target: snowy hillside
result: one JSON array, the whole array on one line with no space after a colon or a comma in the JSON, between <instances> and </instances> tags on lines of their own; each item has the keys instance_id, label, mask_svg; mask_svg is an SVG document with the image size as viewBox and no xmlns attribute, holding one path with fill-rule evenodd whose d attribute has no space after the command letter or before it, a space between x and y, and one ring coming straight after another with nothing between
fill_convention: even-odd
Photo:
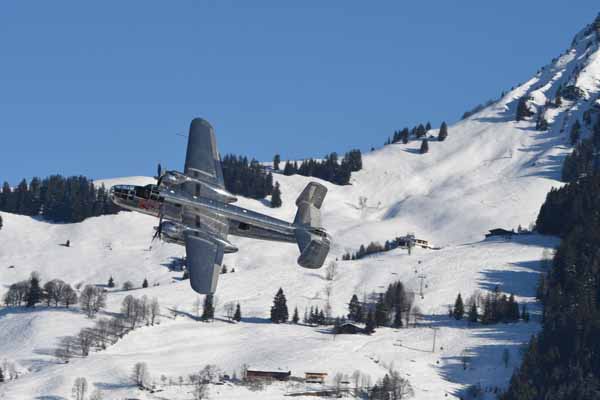
<instances>
[{"instance_id":1,"label":"snowy hillside","mask_svg":"<svg viewBox=\"0 0 600 400\"><path fill-rule=\"evenodd\" d=\"M8 308L0 309L0 358L15 362L23 376L0 387L0 399L68 399L75 377L84 376L108 398L189 398L189 389L169 388L159 397L137 391L128 378L133 364L144 360L157 383L160 375L176 378L198 370L207 364L215 364L228 373L246 364L289 369L298 376L309 370L350 374L357 369L377 380L391 363L413 383L416 399L457 398L466 386L478 383L485 387L505 386L520 357L519 349L539 327L534 295L543 250L557 245L556 239L527 234L511 241L483 238L488 229L526 227L533 222L550 187L562 185L558 180L563 157L570 152L569 127L598 100L600 77L600 54L595 33L587 28L574 39L573 47L527 82L506 94L501 100L451 127L445 142L429 141L429 154L418 154L419 142L389 145L363 156L363 170L352 175L352 185L342 187L323 182L329 189L323 208L323 223L334 238L331 261L372 241L383 242L410 231L440 247L440 251L418 249L410 256L400 249L355 261L339 261L339 272L330 289L334 316L345 314L351 296L383 291L391 281L400 280L417 293L424 275L424 297L415 299L424 316L416 328L401 329L381 328L373 335L330 336L322 327L268 324L268 314L276 289L283 287L291 309L324 306L326 282L323 270L305 270L295 265L299 250L293 245L230 238L241 250L225 257L225 263L237 271L220 276L217 313L222 318L224 303L239 301L245 318L237 325L220 320L206 325L191 318L197 297L180 273L168 269L184 252L184 248L157 242L149 249L155 219L131 212L89 219L79 224L52 224L2 212L4 227L0 232L0 296L9 284L28 278L31 271L39 271L43 281L58 277L74 284L105 284L112 275L119 286L128 279L138 285L147 277L151 287L130 292L110 291L106 314L118 312L123 298L129 294L159 298L163 314L160 325L138 329L104 351L63 364L57 363L51 352L58 339L93 323L76 310L38 308L30 312ZM447 318L447 308L460 292L466 297L478 290L492 290L497 284L521 302L530 303L534 314L532 322L471 327ZM299 176L274 175L281 185L283 207L273 210L263 202L240 198L239 205L291 221L295 213L294 199L311 179ZM277 384L260 393L228 385L211 387L212 398L280 398L292 388ZM550 126L547 131L535 130L535 120L515 122L516 102L525 95L531 108L543 112ZM560 106L547 106L547 100L553 101L559 88L578 87L577 96L565 96ZM104 180L106 187L118 183L144 184L153 178L137 177ZM509 369L500 364L505 348L510 352ZM433 328L438 328L436 351L431 353ZM469 357L469 368L463 370L462 357ZM69 248L59 245L67 240L73 245ZM175 307L180 316L172 317Z\"/></svg>"}]
</instances>

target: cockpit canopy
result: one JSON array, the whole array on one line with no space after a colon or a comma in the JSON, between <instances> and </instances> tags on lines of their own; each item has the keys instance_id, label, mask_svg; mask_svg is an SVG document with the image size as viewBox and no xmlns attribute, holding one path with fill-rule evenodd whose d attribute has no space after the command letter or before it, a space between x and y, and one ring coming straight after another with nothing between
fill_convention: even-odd
<instances>
[{"instance_id":1,"label":"cockpit canopy","mask_svg":"<svg viewBox=\"0 0 600 400\"><path fill-rule=\"evenodd\" d=\"M125 200L134 200L134 198L148 199L158 201L159 199L159 191L157 185L149 184L145 186L121 185L116 185L111 188L111 195L118 198Z\"/></svg>"}]
</instances>

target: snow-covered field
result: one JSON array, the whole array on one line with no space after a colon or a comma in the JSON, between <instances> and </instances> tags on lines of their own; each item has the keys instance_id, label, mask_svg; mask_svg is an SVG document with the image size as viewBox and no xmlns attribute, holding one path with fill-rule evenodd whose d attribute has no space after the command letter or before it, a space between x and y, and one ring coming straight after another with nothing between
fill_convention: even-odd
<instances>
[{"instance_id":1,"label":"snow-covered field","mask_svg":"<svg viewBox=\"0 0 600 400\"><path fill-rule=\"evenodd\" d=\"M401 329L381 328L373 335L331 335L321 328L267 322L273 296L280 286L284 289L290 310L297 306L301 314L307 306L324 306L326 282L323 271L303 270L295 264L298 253L296 246L230 238L241 250L225 257L225 263L237 272L221 275L218 290L217 322L201 324L189 316L198 297L170 266L185 250L163 242L148 249L156 220L133 212L93 218L78 224L50 224L25 217L2 213L4 227L0 232L0 296L9 284L28 278L32 270L40 273L43 281L59 277L73 284L105 284L112 275L118 286L128 279L138 285L147 277L151 287L130 292L110 291L106 315L118 311L125 294L159 298L163 314L160 325L136 330L106 350L61 365L51 355L58 339L93 323L75 309L0 309L0 358L15 362L23 375L17 380L0 386L0 399L67 399L75 377L84 376L108 398L189 398L189 387L171 387L157 395L137 391L128 378L133 364L146 361L153 378L185 376L213 363L226 372L239 371L243 364L290 369L297 377L310 370L348 373L359 370L377 380L391 364L413 383L416 399L457 398L468 384L504 387L520 358L519 349L539 327L539 310L533 300L543 250L557 245L557 239L527 234L511 240L483 238L488 229L529 227L550 188L557 185L563 158L571 149L568 138L570 127L597 97L600 74L600 56L591 36L578 35L573 48L531 79L482 111L450 127L446 142L430 141L428 154L418 155L419 142L390 145L363 156L364 169L352 175L352 185L342 187L322 182L330 189L323 208L323 222L334 238L331 261L372 241L383 242L411 231L442 249L438 250L416 249L410 256L400 249L355 261L340 261L331 296L334 316L345 314L351 296L383 291L391 281L400 280L411 290L419 292L421 275L425 276L424 297L416 296L416 304L425 315L416 327ZM496 285L531 306L532 322L477 327L448 319L447 308L460 292L466 297L478 290L490 290ZM542 108L547 99L553 99L558 86L578 85L587 96L545 111L551 129L537 132L534 121L513 122L518 98L531 95L530 107ZM282 187L283 208L271 209L263 202L240 198L240 205L290 221L295 213L294 200L311 178L275 175ZM274 384L261 393L230 385L210 387L212 398L277 399L296 389L283 384ZM244 319L238 325L223 321L223 305L231 301L240 302ZM106 180L103 184L150 182L152 178L138 177ZM509 369L500 362L505 348L510 352ZM432 353L433 328L437 328L437 346ZM461 359L469 356L469 366L465 371ZM169 309L181 311L175 319ZM71 248L59 245L70 239Z\"/></svg>"},{"instance_id":2,"label":"snow-covered field","mask_svg":"<svg viewBox=\"0 0 600 400\"><path fill-rule=\"evenodd\" d=\"M300 269L292 264L296 248L277 245L270 253L277 261L248 263L251 253L241 261L226 260L237 272L222 275L218 293L218 315L223 316L222 305L230 301L240 301L245 319L237 325L221 320L211 323L198 322L184 314L194 312L195 295L186 281L173 281L182 273L169 271L166 265L172 255L181 254L181 249L162 243L149 252L146 246L153 222L151 218L129 213L86 220L83 224L60 226L73 243L71 249L56 245L64 238L49 232L58 226L32 221L24 217L3 214L7 226L40 225L8 240L31 240L27 257L19 258L2 252L3 281L11 282L26 276L33 269L40 271L44 280L59 277L75 282L105 283L111 274L119 284L128 278L139 285L145 277L161 286L109 294L107 314L118 311L124 295L158 297L164 315L159 326L139 328L106 350L61 365L51 355L57 339L92 323L79 312L39 307L33 312L10 309L0 311L0 330L4 336L0 346L2 358L17 361L24 374L19 380L2 387L4 398L13 399L52 395L67 398L74 379L82 375L112 398L139 396L128 379L132 366L139 361L146 362L156 381L163 374L176 380L209 364L215 364L227 372L239 371L243 364L285 368L300 376L307 370L350 373L357 369L377 379L392 364L411 380L418 398L438 398L445 393L455 393L465 384L480 382L492 386L506 383L511 370L500 365L504 348L511 350L511 366L518 365L518 347L538 329L537 316L531 323L503 324L487 327L468 327L468 323L449 320L446 316L447 307L461 291L466 297L478 289L489 289L498 284L507 292L516 294L518 301L531 302L543 249L557 244L555 239L529 235L510 241L498 239L448 247L437 251L417 249L410 256L402 249L358 261L339 262L339 273L333 284L333 314L344 314L351 295L381 291L392 281L401 280L412 290L419 291L419 275L425 275L424 299L417 296L416 303L425 315L416 328L401 329L381 328L373 335L331 335L322 328L268 323L268 312L274 292L280 287L284 288L290 308L297 306L302 312L306 306L324 304L326 281L323 273ZM213 398L219 390L224 398L267 398L264 393L231 386L214 386ZM37 235L57 238L55 243L45 243L46 257L42 257L34 245ZM275 384L266 390L275 398L292 389ZM474 358L468 371L463 371L461 360L464 351ZM105 244L103 235L116 235L111 251ZM432 353L433 329L438 327L436 351ZM185 315L173 318L169 310L176 308ZM64 251L73 253L71 257L59 255ZM5 269L8 263L14 263L15 269ZM6 279L7 271L16 275Z\"/></svg>"}]
</instances>

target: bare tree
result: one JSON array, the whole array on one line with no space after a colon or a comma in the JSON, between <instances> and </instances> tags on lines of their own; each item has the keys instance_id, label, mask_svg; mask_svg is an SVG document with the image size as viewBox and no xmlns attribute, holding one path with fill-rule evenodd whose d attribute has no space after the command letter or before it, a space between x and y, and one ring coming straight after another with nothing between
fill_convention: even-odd
<instances>
[{"instance_id":1,"label":"bare tree","mask_svg":"<svg viewBox=\"0 0 600 400\"><path fill-rule=\"evenodd\" d=\"M361 379L360 387L363 388L369 388L373 385L372 384L371 376L366 374L362 374Z\"/></svg>"},{"instance_id":2,"label":"bare tree","mask_svg":"<svg viewBox=\"0 0 600 400\"><path fill-rule=\"evenodd\" d=\"M54 352L55 357L64 362L68 363L73 354L76 340L73 336L68 336L60 338L58 345Z\"/></svg>"},{"instance_id":3,"label":"bare tree","mask_svg":"<svg viewBox=\"0 0 600 400\"><path fill-rule=\"evenodd\" d=\"M134 384L141 388L144 388L149 380L149 374L147 364L144 362L139 362L134 365L132 373L131 378Z\"/></svg>"},{"instance_id":4,"label":"bare tree","mask_svg":"<svg viewBox=\"0 0 600 400\"><path fill-rule=\"evenodd\" d=\"M336 279L338 267L336 262L334 261L330 261L325 270L326 274L325 276L326 280L332 281Z\"/></svg>"},{"instance_id":5,"label":"bare tree","mask_svg":"<svg viewBox=\"0 0 600 400\"><path fill-rule=\"evenodd\" d=\"M204 367L200 372L200 377L204 380L210 382L211 382L217 379L220 373L220 369L215 365L211 365L209 364Z\"/></svg>"},{"instance_id":6,"label":"bare tree","mask_svg":"<svg viewBox=\"0 0 600 400\"><path fill-rule=\"evenodd\" d=\"M150 306L150 321L151 325L154 325L160 313L160 306L158 301L157 298L153 298L151 303Z\"/></svg>"},{"instance_id":7,"label":"bare tree","mask_svg":"<svg viewBox=\"0 0 600 400\"><path fill-rule=\"evenodd\" d=\"M233 318L235 312L236 304L235 302L227 302L229 303L225 303L224 308L225 313L227 318L231 321Z\"/></svg>"},{"instance_id":8,"label":"bare tree","mask_svg":"<svg viewBox=\"0 0 600 400\"><path fill-rule=\"evenodd\" d=\"M408 380L400 376L400 374L397 370L390 369L388 373L390 380L390 387L393 400L400 400L410 397L415 394L412 386Z\"/></svg>"},{"instance_id":9,"label":"bare tree","mask_svg":"<svg viewBox=\"0 0 600 400\"><path fill-rule=\"evenodd\" d=\"M123 300L121 306L121 312L125 321L127 321L131 326L131 320L136 317L135 316L136 302L134 297L130 295L127 295Z\"/></svg>"},{"instance_id":10,"label":"bare tree","mask_svg":"<svg viewBox=\"0 0 600 400\"><path fill-rule=\"evenodd\" d=\"M60 297L60 303L66 307L67 308L69 308L69 306L77 303L78 299L77 295L75 291L69 284L65 284L65 286L61 288Z\"/></svg>"},{"instance_id":11,"label":"bare tree","mask_svg":"<svg viewBox=\"0 0 600 400\"><path fill-rule=\"evenodd\" d=\"M96 343L97 347L102 349L106 349L108 341L110 341L111 327L110 318L102 318L97 321L93 329L95 334Z\"/></svg>"},{"instance_id":12,"label":"bare tree","mask_svg":"<svg viewBox=\"0 0 600 400\"><path fill-rule=\"evenodd\" d=\"M94 340L94 335L91 329L87 328L83 328L77 336L77 343L79 346L82 356L85 357L89 355L89 352Z\"/></svg>"},{"instance_id":13,"label":"bare tree","mask_svg":"<svg viewBox=\"0 0 600 400\"><path fill-rule=\"evenodd\" d=\"M354 387L355 397L358 397L359 393L360 386L362 374L361 371L357 370L355 370L351 376Z\"/></svg>"},{"instance_id":14,"label":"bare tree","mask_svg":"<svg viewBox=\"0 0 600 400\"><path fill-rule=\"evenodd\" d=\"M84 310L89 318L93 318L101 309L105 307L106 295L101 289L95 286L91 285L86 285L83 290L80 296L80 303L82 310Z\"/></svg>"},{"instance_id":15,"label":"bare tree","mask_svg":"<svg viewBox=\"0 0 600 400\"><path fill-rule=\"evenodd\" d=\"M72 390L72 396L74 400L84 400L88 387L87 380L83 377L78 377L75 381Z\"/></svg>"},{"instance_id":16,"label":"bare tree","mask_svg":"<svg viewBox=\"0 0 600 400\"><path fill-rule=\"evenodd\" d=\"M125 321L120 317L114 317L110 319L109 324L109 329L110 335L114 337L115 342L117 338L121 338L126 332Z\"/></svg>"},{"instance_id":17,"label":"bare tree","mask_svg":"<svg viewBox=\"0 0 600 400\"><path fill-rule=\"evenodd\" d=\"M193 382L194 388L192 394L194 400L202 400L208 398L208 393L209 389L208 385L208 381L203 378L201 372L193 376Z\"/></svg>"},{"instance_id":18,"label":"bare tree","mask_svg":"<svg viewBox=\"0 0 600 400\"><path fill-rule=\"evenodd\" d=\"M345 378L343 374L338 372L334 375L333 380L337 396L339 397L341 392L341 387L342 383L345 379L343 378Z\"/></svg>"},{"instance_id":19,"label":"bare tree","mask_svg":"<svg viewBox=\"0 0 600 400\"><path fill-rule=\"evenodd\" d=\"M43 297L47 307L49 307L51 304L55 295L55 282L53 281L49 281L45 283L43 287L44 291L44 295Z\"/></svg>"},{"instance_id":20,"label":"bare tree","mask_svg":"<svg viewBox=\"0 0 600 400\"><path fill-rule=\"evenodd\" d=\"M326 303L324 309L324 313L328 321L332 318L332 314L331 297L333 293L333 288L332 284L328 284L325 288L324 291L326 298Z\"/></svg>"},{"instance_id":21,"label":"bare tree","mask_svg":"<svg viewBox=\"0 0 600 400\"><path fill-rule=\"evenodd\" d=\"M103 394L102 393L99 389L97 389L92 392L89 398L89 400L103 400L104 398Z\"/></svg>"},{"instance_id":22,"label":"bare tree","mask_svg":"<svg viewBox=\"0 0 600 400\"><path fill-rule=\"evenodd\" d=\"M144 320L147 327L150 323L150 303L148 297L144 294L141 299L138 300L138 305L137 303L139 318L140 321Z\"/></svg>"}]
</instances>

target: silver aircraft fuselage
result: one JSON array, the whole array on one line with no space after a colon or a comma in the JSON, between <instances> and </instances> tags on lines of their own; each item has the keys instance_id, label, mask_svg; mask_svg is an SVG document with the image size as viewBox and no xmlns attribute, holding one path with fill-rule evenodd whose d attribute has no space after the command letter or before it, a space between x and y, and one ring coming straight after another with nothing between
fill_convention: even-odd
<instances>
[{"instance_id":1,"label":"silver aircraft fuselage","mask_svg":"<svg viewBox=\"0 0 600 400\"><path fill-rule=\"evenodd\" d=\"M248 238L293 243L297 243L296 230L304 230L320 237L324 240L329 241L328 233L321 229L292 223L285 221L218 200L216 196L207 197L190 195L184 191L174 188L160 189L155 185L138 186L126 185L116 185L111 188L110 193L111 200L123 208L158 217L161 213L167 221L163 222L163 236L166 241L183 245L185 230L192 230L196 227L184 225L182 219L182 208L192 210L200 218L204 216L218 216L229 221L226 234ZM226 245L226 253L234 252L238 249L228 241L223 240ZM236 198L229 194L228 201Z\"/></svg>"}]
</instances>

